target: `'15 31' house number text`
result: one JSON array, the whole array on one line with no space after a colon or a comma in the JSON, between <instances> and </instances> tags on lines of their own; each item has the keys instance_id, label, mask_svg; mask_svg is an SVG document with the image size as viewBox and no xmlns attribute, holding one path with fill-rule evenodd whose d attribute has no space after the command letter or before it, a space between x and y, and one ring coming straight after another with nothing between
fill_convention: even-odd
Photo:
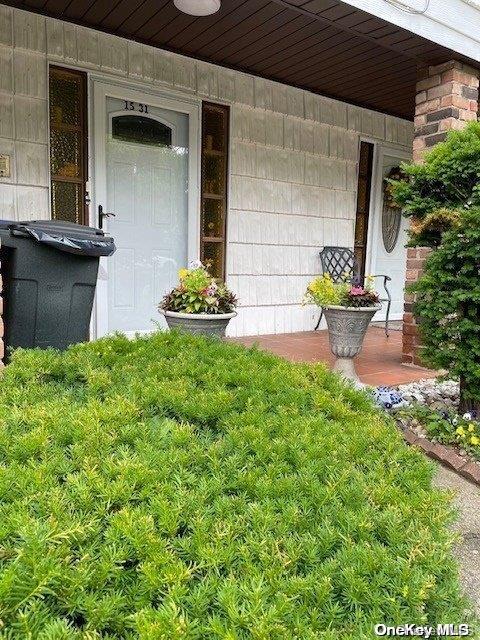
<instances>
[{"instance_id":1,"label":"'15 31' house number text","mask_svg":"<svg viewBox=\"0 0 480 640\"><path fill-rule=\"evenodd\" d=\"M125 110L132 111L137 111L141 113L148 114L148 110L149 108L147 104L141 103L137 103L132 101L124 100L125 107Z\"/></svg>"}]
</instances>

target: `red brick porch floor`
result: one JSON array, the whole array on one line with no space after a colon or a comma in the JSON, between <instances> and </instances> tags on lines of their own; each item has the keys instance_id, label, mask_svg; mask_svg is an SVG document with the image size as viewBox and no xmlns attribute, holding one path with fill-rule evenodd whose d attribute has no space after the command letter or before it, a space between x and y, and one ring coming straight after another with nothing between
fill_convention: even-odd
<instances>
[{"instance_id":1,"label":"red brick porch floor","mask_svg":"<svg viewBox=\"0 0 480 640\"><path fill-rule=\"evenodd\" d=\"M383 328L371 326L368 330L362 351L356 359L356 367L358 375L363 382L374 386L383 385L390 386L412 382L424 378L435 377L435 372L428 369L408 366L401 363L402 345L402 332L397 330L390 333L390 337L386 338ZM332 365L334 361L334 357L330 351L327 331L323 331L257 336L250 336L239 338L232 338L231 340L248 346L256 344L262 349L272 352L289 360L297 362L315 362L322 361Z\"/></svg>"}]
</instances>

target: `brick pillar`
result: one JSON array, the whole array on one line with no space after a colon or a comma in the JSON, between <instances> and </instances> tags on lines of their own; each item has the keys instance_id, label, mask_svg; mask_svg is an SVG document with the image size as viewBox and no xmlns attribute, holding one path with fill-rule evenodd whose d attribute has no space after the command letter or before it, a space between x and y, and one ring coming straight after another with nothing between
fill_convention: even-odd
<instances>
[{"instance_id":1,"label":"brick pillar","mask_svg":"<svg viewBox=\"0 0 480 640\"><path fill-rule=\"evenodd\" d=\"M404 298L403 335L403 347L402 362L408 364L423 366L418 354L420 343L420 338L416 321L413 312L413 307L415 300L415 295L406 292ZM417 281L420 275L422 274L425 261L431 249L423 247L416 248L407 248L406 286Z\"/></svg>"},{"instance_id":2,"label":"brick pillar","mask_svg":"<svg viewBox=\"0 0 480 640\"><path fill-rule=\"evenodd\" d=\"M449 130L456 129L462 129L469 121L477 119L478 103L479 71L456 61L451 61L446 63L420 70L417 85L415 116L415 134L413 146L413 153L414 161L420 162L425 152L434 145L444 140Z\"/></svg>"},{"instance_id":3,"label":"brick pillar","mask_svg":"<svg viewBox=\"0 0 480 640\"><path fill-rule=\"evenodd\" d=\"M444 140L449 130L461 130L469 121L477 119L478 107L479 71L462 63L455 61L450 61L443 64L423 69L418 74L414 127L413 158L415 162L421 162L425 153L436 144ZM414 295L405 293L403 336L403 352L402 361L409 364L422 365L418 355L418 349L420 345L417 325L413 313ZM429 248L408 248L407 255L406 285L415 282L422 273L425 260L430 252Z\"/></svg>"}]
</instances>

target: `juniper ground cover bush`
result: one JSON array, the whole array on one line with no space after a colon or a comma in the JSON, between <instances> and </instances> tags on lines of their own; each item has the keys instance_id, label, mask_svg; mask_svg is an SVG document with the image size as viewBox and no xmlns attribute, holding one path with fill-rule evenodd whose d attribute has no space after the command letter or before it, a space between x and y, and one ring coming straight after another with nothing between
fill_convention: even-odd
<instances>
[{"instance_id":1,"label":"juniper ground cover bush","mask_svg":"<svg viewBox=\"0 0 480 640\"><path fill-rule=\"evenodd\" d=\"M162 333L132 341L118 336L74 347L62 354L52 351L17 351L0 384L0 639L5 640L296 640L374 638L373 624L458 622L465 619L446 523L451 515L446 497L431 488L432 466L407 446L365 395L348 387L322 366L295 365L258 351L196 337Z\"/></svg>"}]
</instances>

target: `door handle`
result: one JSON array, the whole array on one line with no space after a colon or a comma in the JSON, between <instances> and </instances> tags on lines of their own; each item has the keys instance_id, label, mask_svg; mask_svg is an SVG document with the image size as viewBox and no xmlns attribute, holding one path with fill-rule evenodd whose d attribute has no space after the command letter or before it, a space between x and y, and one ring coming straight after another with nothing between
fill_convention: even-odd
<instances>
[{"instance_id":1,"label":"door handle","mask_svg":"<svg viewBox=\"0 0 480 640\"><path fill-rule=\"evenodd\" d=\"M111 212L104 212L103 210L103 206L99 204L98 208L99 224L99 228L103 230L103 222L104 218L113 217L115 217L115 214Z\"/></svg>"}]
</instances>

